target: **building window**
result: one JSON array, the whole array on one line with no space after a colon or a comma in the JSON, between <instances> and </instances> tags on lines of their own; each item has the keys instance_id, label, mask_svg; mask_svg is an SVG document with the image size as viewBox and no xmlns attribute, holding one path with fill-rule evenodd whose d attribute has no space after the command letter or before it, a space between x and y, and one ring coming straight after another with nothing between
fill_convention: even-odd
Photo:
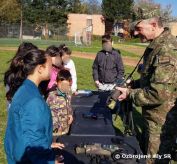
<instances>
[{"instance_id":1,"label":"building window","mask_svg":"<svg viewBox=\"0 0 177 164\"><path fill-rule=\"evenodd\" d=\"M86 21L86 25L87 27L92 25L92 19L87 19Z\"/></svg>"}]
</instances>

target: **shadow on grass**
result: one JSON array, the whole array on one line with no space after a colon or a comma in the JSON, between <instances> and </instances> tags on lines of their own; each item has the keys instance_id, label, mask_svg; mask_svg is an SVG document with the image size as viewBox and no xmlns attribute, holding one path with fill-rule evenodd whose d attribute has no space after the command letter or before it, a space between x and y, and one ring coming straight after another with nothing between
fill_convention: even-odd
<instances>
[{"instance_id":1,"label":"shadow on grass","mask_svg":"<svg viewBox=\"0 0 177 164\"><path fill-rule=\"evenodd\" d=\"M136 108L133 112L134 129L135 131L136 137L139 143L141 149L143 150L143 132L145 129L145 122L146 122L142 116L141 112L141 108L137 107L139 108ZM125 127L123 121L122 122L123 118L122 120L123 116L121 112L120 114L116 116L116 115L114 112L112 116L113 124L114 128L115 128L116 135L118 135L123 136L124 134Z\"/></svg>"}]
</instances>

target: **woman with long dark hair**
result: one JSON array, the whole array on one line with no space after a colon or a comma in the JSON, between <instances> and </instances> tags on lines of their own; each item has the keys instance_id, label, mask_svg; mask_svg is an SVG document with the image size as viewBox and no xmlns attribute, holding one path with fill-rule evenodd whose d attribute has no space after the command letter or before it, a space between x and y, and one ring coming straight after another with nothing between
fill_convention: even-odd
<instances>
[{"instance_id":1,"label":"woman with long dark hair","mask_svg":"<svg viewBox=\"0 0 177 164\"><path fill-rule=\"evenodd\" d=\"M20 44L13 58L7 62L10 63L10 66L8 70L6 71L4 79L5 79L4 81L7 93L9 90L9 85L7 84L11 83L11 77L14 76L14 75L11 70L13 70L13 68L16 63L17 56L21 56L22 54L22 56L28 51L34 49L34 50L39 48L33 44L29 42L24 42ZM11 102L10 104L10 100L8 97L7 102L7 110L9 109Z\"/></svg>"},{"instance_id":2,"label":"woman with long dark hair","mask_svg":"<svg viewBox=\"0 0 177 164\"><path fill-rule=\"evenodd\" d=\"M33 163L39 164L54 163L58 163L53 152L51 148L52 140L52 119L50 110L47 105L45 101L38 90L38 86L41 82L50 78L50 73L52 65L51 57L43 51L37 49L33 49L26 52L22 55L17 55L12 59L10 67L5 74L4 83L9 86L6 96L9 101L11 101L11 104L8 115L8 120L5 137L5 150L7 157L8 163L11 164L22 163L26 164Z\"/></svg>"}]
</instances>

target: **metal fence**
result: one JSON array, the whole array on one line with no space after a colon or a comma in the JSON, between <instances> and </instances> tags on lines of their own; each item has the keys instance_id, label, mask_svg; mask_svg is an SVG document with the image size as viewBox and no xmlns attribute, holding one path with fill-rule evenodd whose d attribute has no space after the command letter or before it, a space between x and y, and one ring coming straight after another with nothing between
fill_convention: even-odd
<instances>
[{"instance_id":1,"label":"metal fence","mask_svg":"<svg viewBox=\"0 0 177 164\"><path fill-rule=\"evenodd\" d=\"M47 26L39 26L31 24L23 24L22 29L22 40L26 40L42 45L53 44L57 44L64 43L68 45L75 45L75 40L74 36L67 36L67 29L64 27L63 26L55 28L53 25L49 24ZM20 23L13 24L9 24L5 23L7 24L0 24L0 39L1 44L5 44L7 41L7 45L11 39L12 43L14 39L15 42L20 42Z\"/></svg>"},{"instance_id":2,"label":"metal fence","mask_svg":"<svg viewBox=\"0 0 177 164\"><path fill-rule=\"evenodd\" d=\"M28 24L23 24L22 29L22 39L25 40L42 40L40 41L45 40L45 41L50 40L65 42L65 43L74 45L78 46L78 40L80 43L79 45L84 45L88 46L91 45L92 34L93 33L84 29L81 33L80 38L78 35L70 36L67 35L68 30L67 28L63 26L55 27L51 24L50 24L43 26ZM0 38L20 38L20 23L14 24L9 24L5 23L7 24L0 24Z\"/></svg>"}]
</instances>

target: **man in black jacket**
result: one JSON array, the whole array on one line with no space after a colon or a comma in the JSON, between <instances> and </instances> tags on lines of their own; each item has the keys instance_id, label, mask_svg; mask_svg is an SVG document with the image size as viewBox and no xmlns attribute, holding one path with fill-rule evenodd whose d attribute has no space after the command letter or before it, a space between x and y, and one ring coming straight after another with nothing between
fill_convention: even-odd
<instances>
[{"instance_id":1,"label":"man in black jacket","mask_svg":"<svg viewBox=\"0 0 177 164\"><path fill-rule=\"evenodd\" d=\"M119 50L115 50L112 46L112 37L111 39L110 35L105 35L103 36L102 37L102 45L103 49L97 53L97 55L95 59L92 67L93 71L93 78L98 89L101 90L112 90L115 85L116 81L123 78L124 74L124 68L121 56Z\"/></svg>"}]
</instances>

